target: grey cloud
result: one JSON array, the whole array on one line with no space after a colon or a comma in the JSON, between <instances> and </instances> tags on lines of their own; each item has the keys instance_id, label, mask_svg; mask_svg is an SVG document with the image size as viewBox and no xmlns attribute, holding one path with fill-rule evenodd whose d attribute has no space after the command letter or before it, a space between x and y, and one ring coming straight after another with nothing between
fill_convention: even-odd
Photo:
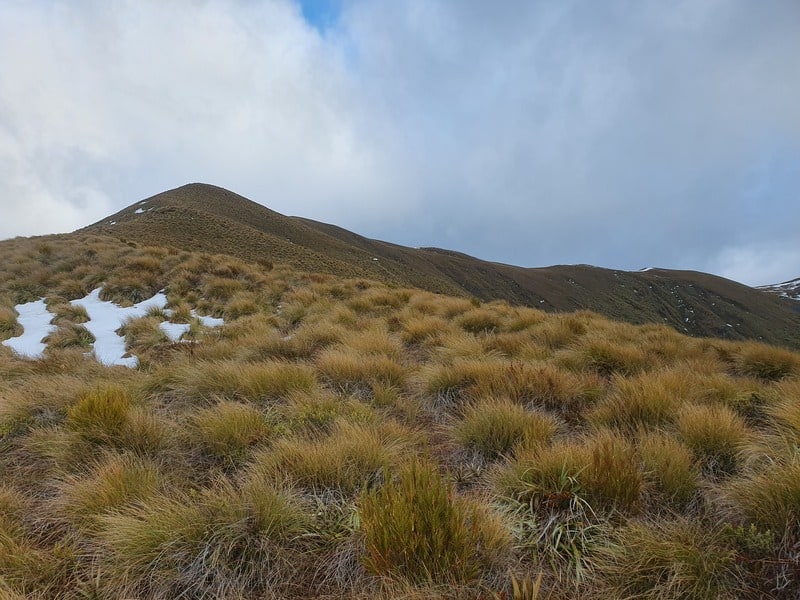
<instances>
[{"instance_id":1,"label":"grey cloud","mask_svg":"<svg viewBox=\"0 0 800 600\"><path fill-rule=\"evenodd\" d=\"M531 266L578 261L631 269L652 265L710 270L753 284L800 275L800 245L794 232L800 204L800 62L800 5L790 0L753 4L744 0L685 0L677 2L505 2L452 1L344 2L339 20L323 35L303 21L299 7L288 0L259 3L227 1L158 3L128 1L85 4L80 12L58 3L9 3L0 8L0 53L15 58L0 65L0 204L10 217L0 222L0 237L73 229L139 198L193 180L224 185L280 211L332 222L370 236L406 244L447 246L490 259Z\"/></svg>"}]
</instances>

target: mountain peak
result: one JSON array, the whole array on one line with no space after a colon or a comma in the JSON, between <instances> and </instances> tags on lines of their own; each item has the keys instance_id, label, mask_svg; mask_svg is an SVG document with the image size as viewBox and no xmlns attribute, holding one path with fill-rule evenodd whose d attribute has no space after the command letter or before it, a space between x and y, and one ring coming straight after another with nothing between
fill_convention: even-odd
<instances>
[{"instance_id":1,"label":"mountain peak","mask_svg":"<svg viewBox=\"0 0 800 600\"><path fill-rule=\"evenodd\" d=\"M338 227L302 218L285 216L224 188L204 183L192 183L148 197L82 230L143 244L230 255L249 261L283 263L301 271L320 272L351 278L366 278L453 295L471 296L483 301L498 300L559 312L589 309L614 319L637 323L662 323L692 335L743 339L750 338L800 348L800 314L792 302L720 277L699 272L656 269L631 272L581 265L566 265L537 268L526 268L485 261L455 251L438 248L411 248L367 238Z\"/></svg>"}]
</instances>

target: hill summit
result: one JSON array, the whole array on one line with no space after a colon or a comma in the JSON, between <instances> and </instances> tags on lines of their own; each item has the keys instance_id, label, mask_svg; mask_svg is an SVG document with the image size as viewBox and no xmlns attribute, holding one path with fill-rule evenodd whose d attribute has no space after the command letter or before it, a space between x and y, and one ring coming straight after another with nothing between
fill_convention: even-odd
<instances>
[{"instance_id":1,"label":"hill summit","mask_svg":"<svg viewBox=\"0 0 800 600\"><path fill-rule=\"evenodd\" d=\"M617 320L633 323L664 323L690 335L737 339L756 339L791 347L800 347L800 309L791 301L720 277L699 272L656 269L632 272L581 265L562 265L537 268L526 268L481 260L464 254L438 248L412 248L364 237L336 226L298 217L285 216L230 191L212 185L193 183L146 198L82 230L150 245L175 247L186 250L228 254L248 261L284 263L301 270L355 278L366 278L453 295L471 296L483 301L499 299L552 312L565 312L588 309Z\"/></svg>"}]
</instances>

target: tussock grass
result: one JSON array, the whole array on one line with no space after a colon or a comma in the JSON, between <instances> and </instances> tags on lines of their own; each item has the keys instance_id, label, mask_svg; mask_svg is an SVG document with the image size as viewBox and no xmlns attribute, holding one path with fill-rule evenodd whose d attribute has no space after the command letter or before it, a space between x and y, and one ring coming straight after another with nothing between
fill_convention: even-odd
<instances>
[{"instance_id":1,"label":"tussock grass","mask_svg":"<svg viewBox=\"0 0 800 600\"><path fill-rule=\"evenodd\" d=\"M638 502L642 487L638 456L632 444L623 438L611 432L604 432L581 442L563 442L519 452L513 461L495 473L495 485L503 496L539 507L558 508L569 504L574 495L589 503L596 510L632 510Z\"/></svg>"},{"instance_id":2,"label":"tussock grass","mask_svg":"<svg viewBox=\"0 0 800 600\"><path fill-rule=\"evenodd\" d=\"M648 522L632 522L616 531L612 544L602 549L595 558L596 571L602 580L607 597L631 598L679 598L710 599L739 597L743 583L734 548L727 541L723 531L719 528L681 518Z\"/></svg>"},{"instance_id":3,"label":"tussock grass","mask_svg":"<svg viewBox=\"0 0 800 600\"><path fill-rule=\"evenodd\" d=\"M492 459L508 453L516 446L528 448L542 444L548 444L556 433L558 426L557 422L551 417L527 410L518 404L505 399L498 400L489 399L466 408L462 419L453 426L453 436L460 444L477 450L486 457Z\"/></svg>"},{"instance_id":4,"label":"tussock grass","mask_svg":"<svg viewBox=\"0 0 800 600\"><path fill-rule=\"evenodd\" d=\"M500 330L503 322L502 316L495 311L485 307L475 308L460 315L456 320L457 325L466 331L473 334L488 333Z\"/></svg>"},{"instance_id":5,"label":"tussock grass","mask_svg":"<svg viewBox=\"0 0 800 600\"><path fill-rule=\"evenodd\" d=\"M588 417L594 425L614 427L633 432L643 427L650 428L665 426L674 419L677 411L689 393L690 383L685 374L675 371L647 373L635 377L615 379L613 390L605 399L601 400Z\"/></svg>"},{"instance_id":6,"label":"tussock grass","mask_svg":"<svg viewBox=\"0 0 800 600\"><path fill-rule=\"evenodd\" d=\"M84 326L72 324L65 327L61 327L56 331L48 336L46 342L49 346L57 348L65 348L76 347L86 349L90 348L95 341L95 337Z\"/></svg>"},{"instance_id":7,"label":"tussock grass","mask_svg":"<svg viewBox=\"0 0 800 600\"><path fill-rule=\"evenodd\" d=\"M432 341L436 342L442 333L447 330L449 326L447 321L439 316L412 316L405 320L401 334L402 340L408 344L420 344L427 341Z\"/></svg>"},{"instance_id":8,"label":"tussock grass","mask_svg":"<svg viewBox=\"0 0 800 600\"><path fill-rule=\"evenodd\" d=\"M793 453L787 456L774 456L758 462L741 477L730 481L724 488L724 496L735 513L742 514L749 521L774 532L779 536L785 533L790 534L790 539L796 539L800 532L798 524L800 517L800 459L795 448Z\"/></svg>"},{"instance_id":9,"label":"tussock grass","mask_svg":"<svg viewBox=\"0 0 800 600\"><path fill-rule=\"evenodd\" d=\"M434 465L424 461L413 460L400 471L397 479L391 479L379 488L363 493L359 505L359 509L366 550L364 565L375 574L406 579L415 583L463 583L473 579L479 574L480 564L476 551L482 541L477 512L455 496L449 484L442 479Z\"/></svg>"},{"instance_id":10,"label":"tussock grass","mask_svg":"<svg viewBox=\"0 0 800 600\"><path fill-rule=\"evenodd\" d=\"M580 403L587 402L599 391L591 379L560 370L548 364L540 365L488 358L481 360L457 360L450 364L423 368L420 372L425 392L442 404L446 405L465 398L504 397L520 402L555 409L568 408L576 402Z\"/></svg>"},{"instance_id":11,"label":"tussock grass","mask_svg":"<svg viewBox=\"0 0 800 600\"><path fill-rule=\"evenodd\" d=\"M297 556L290 551L290 541L306 530L308 520L296 500L278 489L252 483L246 490L227 489L202 491L194 495L171 497L156 495L117 512L101 515L97 539L109 552L104 558L116 575L103 583L106 593L122 596L168 597L210 595L218 597L243 596L274 591L280 581L290 581L299 568L291 562Z\"/></svg>"},{"instance_id":12,"label":"tussock grass","mask_svg":"<svg viewBox=\"0 0 800 600\"><path fill-rule=\"evenodd\" d=\"M267 402L276 400L297 391L309 391L315 389L317 385L316 373L311 367L303 364L281 361L266 361L255 363L242 363L235 361L204 361L188 364L179 370L171 381L166 383L169 389L190 397L208 400L218 396L234 399L238 398L259 402Z\"/></svg>"},{"instance_id":13,"label":"tussock grass","mask_svg":"<svg viewBox=\"0 0 800 600\"><path fill-rule=\"evenodd\" d=\"M619 374L630 376L645 370L648 364L647 358L643 349L636 345L621 343L617 340L610 340L596 335L583 337L580 342L576 344L572 354L572 360L577 362L580 367L576 370L590 370L604 376ZM573 363L571 368L575 369L576 365Z\"/></svg>"},{"instance_id":14,"label":"tussock grass","mask_svg":"<svg viewBox=\"0 0 800 600\"><path fill-rule=\"evenodd\" d=\"M131 320L125 323L121 329L121 334L125 337L127 347L139 354L161 344L167 343L169 339L165 333L160 329L160 324L164 319L160 316L155 315Z\"/></svg>"},{"instance_id":15,"label":"tussock grass","mask_svg":"<svg viewBox=\"0 0 800 600\"><path fill-rule=\"evenodd\" d=\"M754 342L749 342L742 345L741 349L734 355L733 362L734 368L737 374L764 379L770 381L780 380L791 375L800 374L800 358L797 354L785 349Z\"/></svg>"},{"instance_id":16,"label":"tussock grass","mask_svg":"<svg viewBox=\"0 0 800 600\"><path fill-rule=\"evenodd\" d=\"M512 597L509 573L519 582L542 573L540 596L559 597L797 597L800 581L796 575L800 470L796 463L800 424L797 354L759 344L692 339L659 325L625 326L586 311L555 315L507 305L401 289L365 280L299 273L277 262L272 270L219 255L150 248L92 235L2 242L9 259L0 262L0 319L18 302L43 296L56 313L59 330L42 361L21 360L3 346L0 354L0 595L36 598L299 598L437 598ZM108 296L129 303L166 288L174 322L191 323L191 344L165 344L153 316L127 324L125 332L142 360L138 369L108 368L85 358L78 328L86 318L67 303L100 285ZM191 315L191 310L227 318L226 327L207 331Z\"/></svg>"},{"instance_id":17,"label":"tussock grass","mask_svg":"<svg viewBox=\"0 0 800 600\"><path fill-rule=\"evenodd\" d=\"M223 318L228 322L236 320L242 317L257 313L260 309L259 303L252 293L244 292L237 292L230 300L227 304L223 313Z\"/></svg>"},{"instance_id":18,"label":"tussock grass","mask_svg":"<svg viewBox=\"0 0 800 600\"><path fill-rule=\"evenodd\" d=\"M297 486L312 489L335 488L346 493L352 493L367 483L381 477L387 468L397 461L404 445L393 433L371 425L352 424L339 421L328 436L322 439L292 438L279 440L268 450L261 452L255 457L251 470L254 475L276 481L288 481Z\"/></svg>"},{"instance_id":19,"label":"tussock grass","mask_svg":"<svg viewBox=\"0 0 800 600\"><path fill-rule=\"evenodd\" d=\"M128 417L132 402L130 395L124 388L113 386L99 388L83 394L77 403L67 409L67 425L89 443L109 444L118 442L128 421Z\"/></svg>"},{"instance_id":20,"label":"tussock grass","mask_svg":"<svg viewBox=\"0 0 800 600\"><path fill-rule=\"evenodd\" d=\"M14 309L8 306L4 306L0 305L0 338L7 338L16 336L22 334L22 328L19 324L17 319L18 315Z\"/></svg>"},{"instance_id":21,"label":"tussock grass","mask_svg":"<svg viewBox=\"0 0 800 600\"><path fill-rule=\"evenodd\" d=\"M777 391L780 398L768 411L770 415L783 430L800 442L800 381L795 380L788 382L784 382L777 387Z\"/></svg>"},{"instance_id":22,"label":"tussock grass","mask_svg":"<svg viewBox=\"0 0 800 600\"><path fill-rule=\"evenodd\" d=\"M162 483L162 477L156 465L151 462L134 457L116 454L110 454L93 465L87 474L80 476L70 476L60 484L60 508L69 518L79 526L95 526L97 516L132 502L150 497L158 491Z\"/></svg>"},{"instance_id":23,"label":"tussock grass","mask_svg":"<svg viewBox=\"0 0 800 600\"><path fill-rule=\"evenodd\" d=\"M396 359L380 354L362 354L347 348L332 348L323 352L317 360L316 366L326 379L334 386L351 393L367 393L373 384L380 384L399 387L404 385L406 377L406 370Z\"/></svg>"},{"instance_id":24,"label":"tussock grass","mask_svg":"<svg viewBox=\"0 0 800 600\"><path fill-rule=\"evenodd\" d=\"M698 469L691 449L672 436L658 432L645 432L640 436L638 449L642 460L645 481L650 485L657 495L656 505L665 500L668 506L678 510L684 508L698 490Z\"/></svg>"},{"instance_id":25,"label":"tussock grass","mask_svg":"<svg viewBox=\"0 0 800 600\"><path fill-rule=\"evenodd\" d=\"M676 426L681 439L703 463L708 470L722 474L730 474L737 469L738 455L750 438L750 434L743 420L731 410L723 406L706 406L688 405L678 415Z\"/></svg>"},{"instance_id":26,"label":"tussock grass","mask_svg":"<svg viewBox=\"0 0 800 600\"><path fill-rule=\"evenodd\" d=\"M252 406L224 400L213 406L199 410L192 416L190 432L192 444L203 449L210 456L227 464L236 464L244 460L253 446L267 442L275 429L266 415Z\"/></svg>"}]
</instances>

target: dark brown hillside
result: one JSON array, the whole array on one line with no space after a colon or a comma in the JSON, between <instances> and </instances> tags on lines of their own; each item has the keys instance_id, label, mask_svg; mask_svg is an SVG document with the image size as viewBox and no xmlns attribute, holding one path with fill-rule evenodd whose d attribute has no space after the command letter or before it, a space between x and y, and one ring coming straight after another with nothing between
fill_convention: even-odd
<instances>
[{"instance_id":1,"label":"dark brown hillside","mask_svg":"<svg viewBox=\"0 0 800 600\"><path fill-rule=\"evenodd\" d=\"M283 263L308 271L319 271L349 277L363 277L450 294L474 296L482 300L504 299L515 304L532 306L551 311L592 310L615 319L635 323L662 322L690 335L742 339L758 339L795 348L800 347L800 314L797 303L715 276L696 272L656 269L634 273L581 265L526 268L484 261L456 252L435 248L415 249L363 237L339 227L297 217L287 217L225 189L203 184L190 184L141 201L83 230L153 245L166 245L191 250L229 254L248 260L266 260Z\"/></svg>"}]
</instances>

